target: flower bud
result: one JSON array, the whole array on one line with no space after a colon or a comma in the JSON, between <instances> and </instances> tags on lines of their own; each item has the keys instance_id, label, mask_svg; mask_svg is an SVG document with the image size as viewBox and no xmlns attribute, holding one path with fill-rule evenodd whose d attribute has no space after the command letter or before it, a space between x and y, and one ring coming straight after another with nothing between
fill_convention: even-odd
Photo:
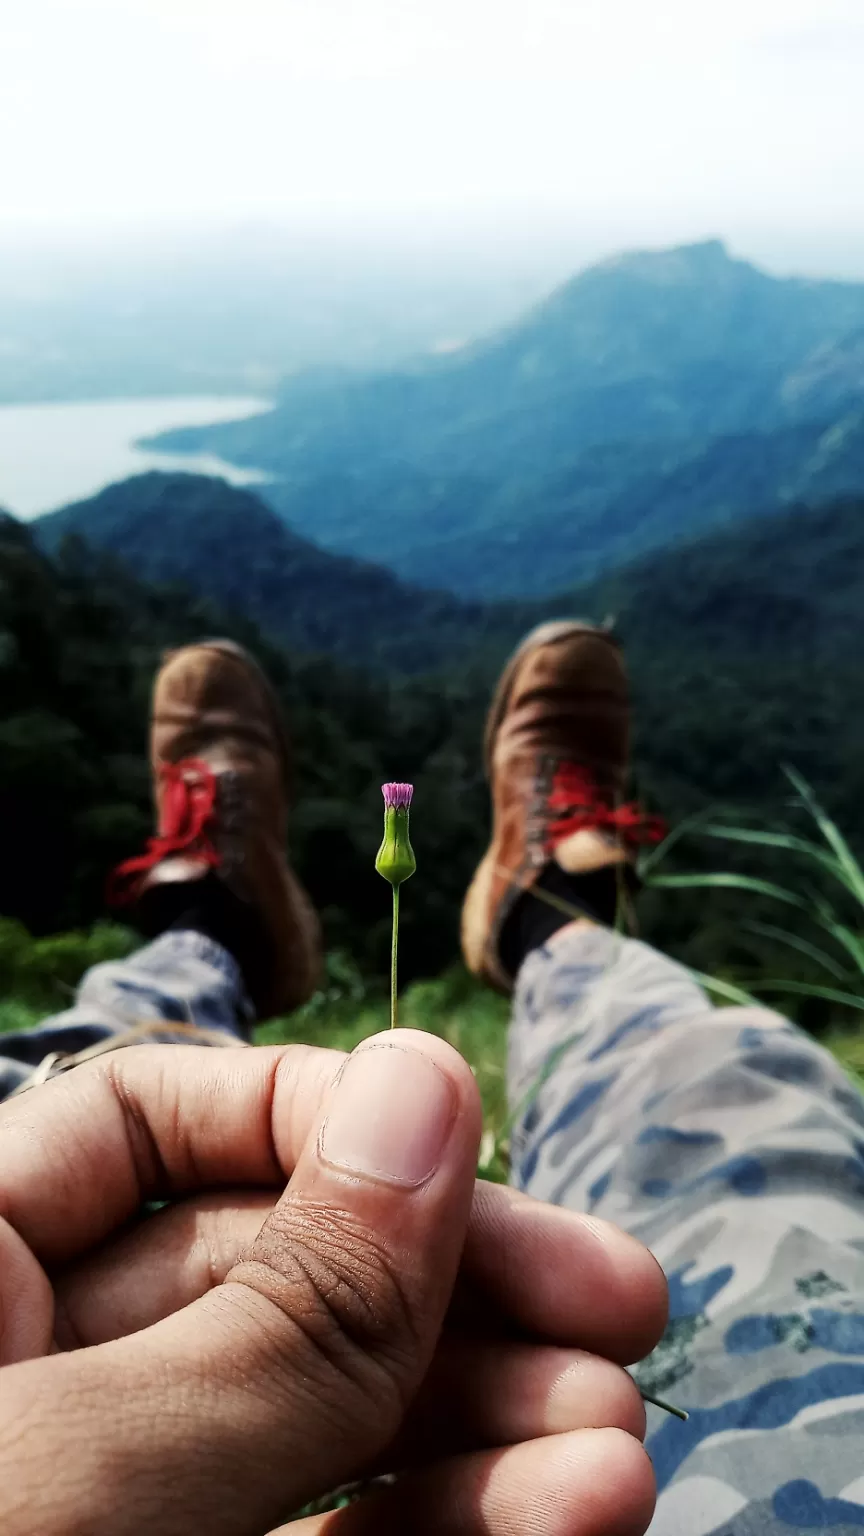
<instances>
[{"instance_id":1,"label":"flower bud","mask_svg":"<svg viewBox=\"0 0 864 1536\"><path fill-rule=\"evenodd\" d=\"M382 786L385 806L384 837L375 862L376 871L393 886L398 886L415 872L416 862L409 838L409 809L413 793L413 785L400 783L389 783Z\"/></svg>"}]
</instances>

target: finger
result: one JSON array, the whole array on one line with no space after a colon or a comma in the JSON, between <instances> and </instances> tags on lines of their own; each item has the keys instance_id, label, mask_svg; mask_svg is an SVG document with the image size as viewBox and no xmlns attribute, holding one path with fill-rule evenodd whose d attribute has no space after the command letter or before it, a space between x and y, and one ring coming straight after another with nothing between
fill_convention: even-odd
<instances>
[{"instance_id":1,"label":"finger","mask_svg":"<svg viewBox=\"0 0 864 1536\"><path fill-rule=\"evenodd\" d=\"M447 1450L500 1445L583 1427L619 1427L640 1439L644 1432L644 1407L631 1377L605 1359L574 1350L444 1332L399 1444L408 1458L429 1460ZM249 1252L274 1204L271 1194L261 1192L230 1200L214 1195L165 1210L56 1283L55 1342L64 1349L94 1345L137 1332L195 1300L223 1281L244 1252Z\"/></svg>"},{"instance_id":2,"label":"finger","mask_svg":"<svg viewBox=\"0 0 864 1536\"><path fill-rule=\"evenodd\" d=\"M641 1359L658 1343L666 1324L668 1301L666 1281L660 1265L640 1242L606 1221L543 1204L516 1191L478 1182L463 1260L463 1269L485 1298L492 1297L502 1312L528 1330L556 1342L576 1345L626 1365ZM488 1300L481 1303L488 1312Z\"/></svg>"},{"instance_id":3,"label":"finger","mask_svg":"<svg viewBox=\"0 0 864 1536\"><path fill-rule=\"evenodd\" d=\"M408 1462L429 1461L457 1451L501 1446L584 1428L619 1428L640 1441L645 1433L645 1409L637 1386L625 1371L608 1361L583 1352L544 1345L470 1339L444 1334L410 1413L390 1465L401 1465L403 1452Z\"/></svg>"},{"instance_id":4,"label":"finger","mask_svg":"<svg viewBox=\"0 0 864 1536\"><path fill-rule=\"evenodd\" d=\"M666 1316L666 1283L658 1264L640 1244L607 1223L549 1207L498 1185L476 1184L460 1282L465 1294L456 1314L486 1331L512 1332L515 1325L527 1333L628 1363L645 1355L662 1334ZM55 1336L63 1349L99 1343L139 1330L184 1307L222 1281L254 1239L278 1194L257 1191L244 1195L211 1195L185 1201L161 1212L67 1270L56 1279L57 1313Z\"/></svg>"},{"instance_id":5,"label":"finger","mask_svg":"<svg viewBox=\"0 0 864 1536\"><path fill-rule=\"evenodd\" d=\"M240 1258L250 1250L278 1197L275 1191L251 1191L247 1193L209 1194L166 1208L55 1278L54 1341L60 1349L85 1347L120 1338L150 1326L195 1301L223 1281Z\"/></svg>"},{"instance_id":6,"label":"finger","mask_svg":"<svg viewBox=\"0 0 864 1536\"><path fill-rule=\"evenodd\" d=\"M0 1218L0 1353L0 1367L46 1353L50 1346L53 1316L53 1300L50 1283L43 1270L18 1234Z\"/></svg>"},{"instance_id":7,"label":"finger","mask_svg":"<svg viewBox=\"0 0 864 1536\"><path fill-rule=\"evenodd\" d=\"M12 1100L0 1110L0 1212L44 1263L56 1265L93 1247L135 1214L146 1200L233 1185L284 1187L313 1123L317 1123L325 1095L345 1057L343 1053L303 1046L247 1049L144 1045L112 1053Z\"/></svg>"},{"instance_id":8,"label":"finger","mask_svg":"<svg viewBox=\"0 0 864 1536\"><path fill-rule=\"evenodd\" d=\"M28 1492L26 1529L52 1536L72 1523L96 1536L117 1536L117 1510L135 1510L134 1530L157 1528L166 1536L201 1528L213 1536L240 1536L272 1526L282 1513L350 1476L389 1444L430 1362L457 1270L470 1211L482 1118L476 1084L467 1064L443 1041L418 1031L398 1031L369 1041L350 1057L328 1100L325 1118L302 1149L293 1178L251 1250L222 1285L182 1312L122 1341L9 1368L0 1379L0 1448L16 1425L15 1452L37 1474ZM74 1468L74 1489L57 1486L64 1467ZM20 1532L7 1516L3 1536Z\"/></svg>"},{"instance_id":9,"label":"finger","mask_svg":"<svg viewBox=\"0 0 864 1536\"><path fill-rule=\"evenodd\" d=\"M0 1211L46 1265L68 1261L101 1241L135 1214L145 1199L228 1185L284 1185L345 1054L302 1046L222 1050L173 1046L138 1046L101 1059L15 1099L0 1110ZM628 1363L652 1349L666 1324L666 1289L660 1268L642 1246L606 1223L549 1207L501 1186L477 1183L463 1269L482 1291L484 1316L492 1298L502 1313L524 1328Z\"/></svg>"},{"instance_id":10,"label":"finger","mask_svg":"<svg viewBox=\"0 0 864 1536\"><path fill-rule=\"evenodd\" d=\"M631 1377L607 1360L575 1350L450 1334L445 1331L399 1441L398 1459L429 1461L451 1451L501 1445L584 1427L618 1427L640 1439L644 1432L644 1405ZM221 1281L254 1242L274 1203L269 1193L256 1193L230 1201L214 1195L166 1210L58 1283L55 1339L61 1349L91 1345L136 1332L197 1299Z\"/></svg>"},{"instance_id":11,"label":"finger","mask_svg":"<svg viewBox=\"0 0 864 1536\"><path fill-rule=\"evenodd\" d=\"M652 1517L655 1497L653 1473L648 1458L637 1442L618 1430L578 1431L501 1450L460 1457L399 1479L397 1483L337 1512L296 1521L271 1532L271 1536L401 1536L410 1531L412 1536L550 1536L643 1536Z\"/></svg>"}]
</instances>

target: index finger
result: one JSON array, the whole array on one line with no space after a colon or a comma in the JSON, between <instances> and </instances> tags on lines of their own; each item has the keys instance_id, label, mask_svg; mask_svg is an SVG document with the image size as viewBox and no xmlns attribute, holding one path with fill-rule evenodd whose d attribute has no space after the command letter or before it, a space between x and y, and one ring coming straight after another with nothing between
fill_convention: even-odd
<instances>
[{"instance_id":1,"label":"index finger","mask_svg":"<svg viewBox=\"0 0 864 1536\"><path fill-rule=\"evenodd\" d=\"M256 1049L163 1045L139 1045L104 1056L19 1097L0 1108L0 1212L43 1263L52 1264L78 1257L135 1215L144 1202L225 1186L284 1186L346 1053L298 1045Z\"/></svg>"}]
</instances>

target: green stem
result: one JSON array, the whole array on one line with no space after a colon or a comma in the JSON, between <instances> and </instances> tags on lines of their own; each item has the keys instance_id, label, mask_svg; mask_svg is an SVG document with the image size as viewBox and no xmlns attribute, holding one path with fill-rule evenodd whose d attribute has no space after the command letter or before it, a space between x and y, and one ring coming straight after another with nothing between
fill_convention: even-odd
<instances>
[{"instance_id":1,"label":"green stem","mask_svg":"<svg viewBox=\"0 0 864 1536\"><path fill-rule=\"evenodd\" d=\"M640 1394L644 1401L652 1404L664 1410L668 1413L675 1416L681 1420L686 1422L690 1415L684 1410L678 1408L662 1399L650 1395L640 1389Z\"/></svg>"},{"instance_id":2,"label":"green stem","mask_svg":"<svg viewBox=\"0 0 864 1536\"><path fill-rule=\"evenodd\" d=\"M393 884L393 909L391 955L391 1030L397 1026L397 965L399 914L399 884Z\"/></svg>"}]
</instances>

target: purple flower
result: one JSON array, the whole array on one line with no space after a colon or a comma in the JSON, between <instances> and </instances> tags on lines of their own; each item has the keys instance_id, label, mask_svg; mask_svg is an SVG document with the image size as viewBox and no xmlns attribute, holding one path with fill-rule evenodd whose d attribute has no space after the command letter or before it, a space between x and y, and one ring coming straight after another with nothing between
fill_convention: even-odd
<instances>
[{"instance_id":1,"label":"purple flower","mask_svg":"<svg viewBox=\"0 0 864 1536\"><path fill-rule=\"evenodd\" d=\"M407 809L411 804L413 793L413 785L405 783L387 783L382 786L382 792L386 809Z\"/></svg>"}]
</instances>

